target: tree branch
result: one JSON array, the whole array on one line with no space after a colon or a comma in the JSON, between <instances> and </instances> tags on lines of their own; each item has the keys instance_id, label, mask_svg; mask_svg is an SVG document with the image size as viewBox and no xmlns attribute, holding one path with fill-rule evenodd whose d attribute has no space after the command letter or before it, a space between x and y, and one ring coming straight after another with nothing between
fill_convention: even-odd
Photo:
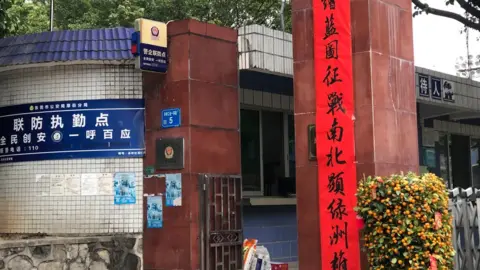
<instances>
[{"instance_id":1,"label":"tree branch","mask_svg":"<svg viewBox=\"0 0 480 270\"><path fill-rule=\"evenodd\" d=\"M469 3L468 3L464 0L455 0L466 12L477 18L480 18L480 10L476 8Z\"/></svg>"},{"instance_id":2,"label":"tree branch","mask_svg":"<svg viewBox=\"0 0 480 270\"><path fill-rule=\"evenodd\" d=\"M419 0L412 0L413 3L420 9L428 13L439 16L453 19L463 24L468 27L469 27L478 31L480 31L480 24L472 21L456 13L448 11L432 8L427 4L424 3Z\"/></svg>"},{"instance_id":3,"label":"tree branch","mask_svg":"<svg viewBox=\"0 0 480 270\"><path fill-rule=\"evenodd\" d=\"M469 2L472 6L476 7L480 6L480 1L478 0L470 0Z\"/></svg>"}]
</instances>

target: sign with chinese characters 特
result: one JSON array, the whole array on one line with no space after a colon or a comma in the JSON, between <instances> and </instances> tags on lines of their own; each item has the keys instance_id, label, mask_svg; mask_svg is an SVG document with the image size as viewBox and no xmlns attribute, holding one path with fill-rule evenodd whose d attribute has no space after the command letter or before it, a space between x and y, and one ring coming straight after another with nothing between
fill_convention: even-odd
<instances>
[{"instance_id":1,"label":"sign with chinese characters \u7279","mask_svg":"<svg viewBox=\"0 0 480 270\"><path fill-rule=\"evenodd\" d=\"M343 270L360 269L359 233L356 227L357 222L354 208L356 204L356 185L357 181L354 143L354 101L353 86L350 11L350 0L325 0L321 1L313 0L314 46L314 61L316 98L316 155L318 163L318 189L320 221L319 225L321 252L321 269Z\"/></svg>"},{"instance_id":2,"label":"sign with chinese characters \u7279","mask_svg":"<svg viewBox=\"0 0 480 270\"><path fill-rule=\"evenodd\" d=\"M430 96L429 77L425 75L420 74L418 75L419 87L419 95L423 97L430 97Z\"/></svg>"},{"instance_id":3,"label":"sign with chinese characters \u7279","mask_svg":"<svg viewBox=\"0 0 480 270\"><path fill-rule=\"evenodd\" d=\"M117 100L96 100L49 102L12 106L0 108L0 163L27 161L82 158L135 157L144 157L144 102L140 99L119 99Z\"/></svg>"},{"instance_id":4,"label":"sign with chinese characters \u7279","mask_svg":"<svg viewBox=\"0 0 480 270\"><path fill-rule=\"evenodd\" d=\"M165 73L168 67L167 35L167 27L165 23L144 19L137 19L135 22L135 31L132 35L132 53L136 58L136 67L142 70Z\"/></svg>"}]
</instances>

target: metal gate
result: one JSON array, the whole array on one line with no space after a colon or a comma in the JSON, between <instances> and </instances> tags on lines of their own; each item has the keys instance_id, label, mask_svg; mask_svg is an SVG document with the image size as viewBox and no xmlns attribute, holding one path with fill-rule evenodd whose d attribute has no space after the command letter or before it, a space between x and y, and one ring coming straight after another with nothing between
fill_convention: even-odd
<instances>
[{"instance_id":1,"label":"metal gate","mask_svg":"<svg viewBox=\"0 0 480 270\"><path fill-rule=\"evenodd\" d=\"M241 177L237 175L199 175L200 191L200 218L201 264L202 270L238 270L242 269L243 218L242 211L242 188Z\"/></svg>"}]
</instances>

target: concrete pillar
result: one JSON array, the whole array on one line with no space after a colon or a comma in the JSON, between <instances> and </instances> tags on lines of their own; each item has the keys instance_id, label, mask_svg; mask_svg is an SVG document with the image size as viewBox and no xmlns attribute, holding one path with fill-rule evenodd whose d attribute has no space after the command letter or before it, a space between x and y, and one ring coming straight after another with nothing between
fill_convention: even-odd
<instances>
[{"instance_id":1,"label":"concrete pillar","mask_svg":"<svg viewBox=\"0 0 480 270\"><path fill-rule=\"evenodd\" d=\"M353 0L351 4L352 16L352 33L353 67L356 114L355 130L356 140L357 175L387 175L394 173L413 171L418 172L419 167L415 84L411 1L405 0Z\"/></svg>"},{"instance_id":2,"label":"concrete pillar","mask_svg":"<svg viewBox=\"0 0 480 270\"><path fill-rule=\"evenodd\" d=\"M169 52L170 60L168 73L164 75L144 73L144 93L146 101L146 151L145 166L155 165L155 143L157 139L169 137L183 137L185 141L185 169L177 171L157 171L157 173L182 173L182 189L183 205L179 207L163 207L164 225L163 229L154 229L144 228L144 269L200 269L199 198L198 174L240 174L240 150L237 54L237 34L235 30L193 20L184 20L168 23ZM182 126L177 128L161 129L161 110L167 108L180 108L182 115ZM165 179L151 178L144 180L144 192L148 194L165 193Z\"/></svg>"},{"instance_id":3,"label":"concrete pillar","mask_svg":"<svg viewBox=\"0 0 480 270\"><path fill-rule=\"evenodd\" d=\"M387 175L404 171L418 171L418 151L416 109L416 101L414 83L413 45L411 0L351 0L351 12L355 109L355 147L357 164L357 180L366 175ZM299 268L303 270L321 270L319 215L318 200L318 171L317 162L308 160L307 125L315 124L316 110L316 99L313 38L313 19L312 0L293 0L292 5L295 115L296 149L298 238L299 244Z\"/></svg>"},{"instance_id":4,"label":"concrete pillar","mask_svg":"<svg viewBox=\"0 0 480 270\"><path fill-rule=\"evenodd\" d=\"M295 133L296 172L297 186L296 190L297 196L298 245L299 263L299 269L306 270L321 270L319 218L318 173L318 169L317 162L308 160L308 142L307 127L311 124L315 124L316 110L316 101L314 67L313 44L313 20L312 1L298 0L292 0L292 6L294 77L294 111Z\"/></svg>"}]
</instances>

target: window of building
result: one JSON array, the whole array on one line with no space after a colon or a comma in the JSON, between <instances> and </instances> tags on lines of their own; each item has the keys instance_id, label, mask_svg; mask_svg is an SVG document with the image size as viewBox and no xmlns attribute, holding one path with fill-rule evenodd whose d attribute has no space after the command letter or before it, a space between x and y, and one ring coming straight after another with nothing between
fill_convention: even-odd
<instances>
[{"instance_id":1,"label":"window of building","mask_svg":"<svg viewBox=\"0 0 480 270\"><path fill-rule=\"evenodd\" d=\"M243 190L248 193L260 195L263 194L262 177L263 179L261 161L261 124L260 111L241 109L240 114L241 148L241 164L242 174Z\"/></svg>"},{"instance_id":2,"label":"window of building","mask_svg":"<svg viewBox=\"0 0 480 270\"><path fill-rule=\"evenodd\" d=\"M451 168L451 158L450 149L451 145L450 138L449 134L443 133L444 132L439 132L438 140L435 142L435 146L436 158L438 162L436 162L437 170L436 174L446 181L447 185L450 186L452 185Z\"/></svg>"},{"instance_id":3,"label":"window of building","mask_svg":"<svg viewBox=\"0 0 480 270\"><path fill-rule=\"evenodd\" d=\"M480 188L480 172L479 163L480 139L470 137L466 135L442 132L438 132L438 135L435 141L435 148L430 148L424 147L423 158L423 165L427 167L429 171L434 173L444 179L449 189L457 187L463 188L467 188L472 186ZM435 162L431 156L433 153L435 156Z\"/></svg>"},{"instance_id":4,"label":"window of building","mask_svg":"<svg viewBox=\"0 0 480 270\"><path fill-rule=\"evenodd\" d=\"M290 191L294 185L294 181L290 177L295 177L294 130L293 116L287 112L242 108L240 113L241 151L243 190L245 196L277 196L283 193L294 193L294 191Z\"/></svg>"}]
</instances>

